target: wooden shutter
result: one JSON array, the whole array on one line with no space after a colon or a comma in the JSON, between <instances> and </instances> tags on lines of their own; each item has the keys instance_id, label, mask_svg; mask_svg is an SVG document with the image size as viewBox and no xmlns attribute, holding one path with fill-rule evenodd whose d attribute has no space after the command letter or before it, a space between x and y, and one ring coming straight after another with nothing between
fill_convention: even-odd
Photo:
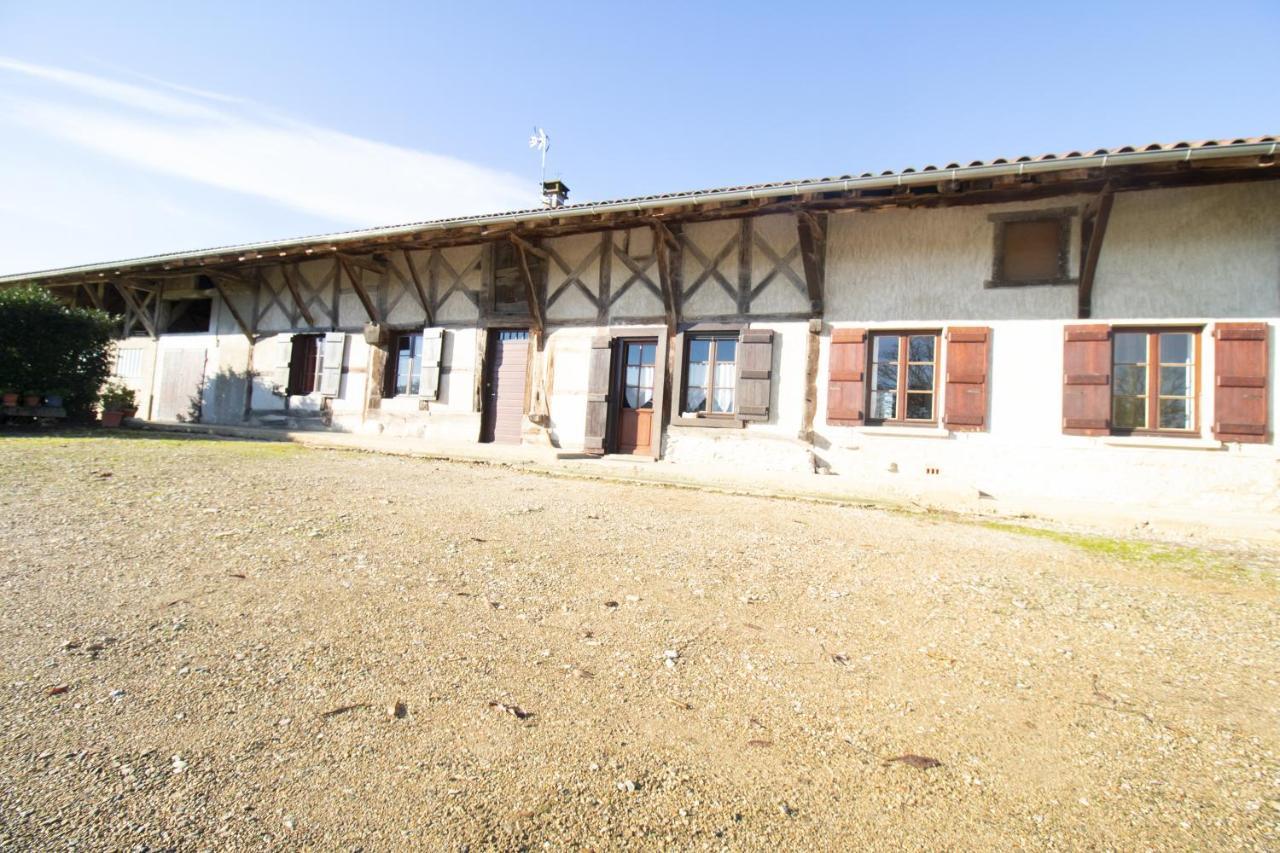
<instances>
[{"instance_id":1,"label":"wooden shutter","mask_svg":"<svg viewBox=\"0 0 1280 853\"><path fill-rule=\"evenodd\" d=\"M1064 330L1063 433L1079 435L1105 435L1109 433L1111 422L1111 384L1112 352L1111 329L1107 324L1067 325Z\"/></svg>"},{"instance_id":2,"label":"wooden shutter","mask_svg":"<svg viewBox=\"0 0 1280 853\"><path fill-rule=\"evenodd\" d=\"M826 423L833 425L860 425L864 423L866 347L867 330L863 329L842 329L834 329L831 335Z\"/></svg>"},{"instance_id":3,"label":"wooden shutter","mask_svg":"<svg viewBox=\"0 0 1280 853\"><path fill-rule=\"evenodd\" d=\"M603 453L607 426L608 398L610 371L611 341L606 335L592 338L588 369L588 381L584 446L586 451Z\"/></svg>"},{"instance_id":4,"label":"wooden shutter","mask_svg":"<svg viewBox=\"0 0 1280 853\"><path fill-rule=\"evenodd\" d=\"M429 400L438 400L438 395L441 364L443 337L443 329L436 327L423 329L422 368L420 394L422 398Z\"/></svg>"},{"instance_id":5,"label":"wooden shutter","mask_svg":"<svg viewBox=\"0 0 1280 853\"><path fill-rule=\"evenodd\" d=\"M769 420L773 353L773 330L745 329L740 334L737 357L736 413L739 418L746 421L765 421Z\"/></svg>"},{"instance_id":6,"label":"wooden shutter","mask_svg":"<svg viewBox=\"0 0 1280 853\"><path fill-rule=\"evenodd\" d=\"M989 352L991 329L987 327L957 327L947 329L945 407L943 422L947 428L959 431L982 431L986 426Z\"/></svg>"},{"instance_id":7,"label":"wooden shutter","mask_svg":"<svg viewBox=\"0 0 1280 853\"><path fill-rule=\"evenodd\" d=\"M322 396L335 397L339 395L347 334L340 332L329 332L324 334L319 386L319 392Z\"/></svg>"},{"instance_id":8,"label":"wooden shutter","mask_svg":"<svg viewBox=\"0 0 1280 853\"><path fill-rule=\"evenodd\" d=\"M288 393L293 344L293 335L279 335L276 340L277 352L276 361L272 376L274 394L284 395Z\"/></svg>"},{"instance_id":9,"label":"wooden shutter","mask_svg":"<svg viewBox=\"0 0 1280 853\"><path fill-rule=\"evenodd\" d=\"M1223 441L1254 443L1266 443L1268 436L1267 400L1268 348L1268 326L1264 323L1218 323L1215 328L1214 437Z\"/></svg>"}]
</instances>

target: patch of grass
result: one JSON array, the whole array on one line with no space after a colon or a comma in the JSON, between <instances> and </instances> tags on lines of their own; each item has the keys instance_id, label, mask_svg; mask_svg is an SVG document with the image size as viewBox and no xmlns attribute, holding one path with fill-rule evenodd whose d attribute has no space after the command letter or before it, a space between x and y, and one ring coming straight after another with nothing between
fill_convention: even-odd
<instances>
[{"instance_id":1,"label":"patch of grass","mask_svg":"<svg viewBox=\"0 0 1280 853\"><path fill-rule=\"evenodd\" d=\"M1256 572L1243 565L1231 555L1199 548L1042 528L997 521L981 521L981 526L998 531L1048 540L1073 547L1092 555L1113 561L1183 572L1206 577L1241 579L1247 577L1275 580L1266 572Z\"/></svg>"}]
</instances>

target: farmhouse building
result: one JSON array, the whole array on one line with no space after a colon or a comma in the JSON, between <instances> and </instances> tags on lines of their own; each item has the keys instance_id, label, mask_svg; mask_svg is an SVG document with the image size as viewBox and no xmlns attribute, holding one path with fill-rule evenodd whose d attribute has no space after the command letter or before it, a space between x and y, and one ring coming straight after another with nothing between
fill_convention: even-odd
<instances>
[{"instance_id":1,"label":"farmhouse building","mask_svg":"<svg viewBox=\"0 0 1280 853\"><path fill-rule=\"evenodd\" d=\"M841 477L858 493L1018 496L1162 507L1194 515L1278 510L1275 327L1280 315L1280 178L1276 136L1087 151L567 205L567 187L551 181L545 208L161 256L5 277L0 283L37 282L73 301L124 315L115 373L139 391L141 418L407 436L429 446L465 442L536 443L573 453L637 455L677 466L719 466L739 472Z\"/></svg>"}]
</instances>

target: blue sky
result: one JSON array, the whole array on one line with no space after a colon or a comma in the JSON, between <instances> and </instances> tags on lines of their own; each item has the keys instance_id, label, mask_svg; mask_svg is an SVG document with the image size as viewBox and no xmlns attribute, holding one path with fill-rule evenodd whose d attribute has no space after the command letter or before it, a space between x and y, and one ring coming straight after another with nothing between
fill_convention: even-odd
<instances>
[{"instance_id":1,"label":"blue sky","mask_svg":"<svg viewBox=\"0 0 1280 853\"><path fill-rule=\"evenodd\" d=\"M573 202L673 190L1143 142L1280 133L1280 87L1275 85L1280 3L1149 4L687 3L504 3L464 4L293 2L0 2L0 274L175 250L537 205L538 161L525 142L536 123L553 137L547 172L571 185Z\"/></svg>"}]
</instances>

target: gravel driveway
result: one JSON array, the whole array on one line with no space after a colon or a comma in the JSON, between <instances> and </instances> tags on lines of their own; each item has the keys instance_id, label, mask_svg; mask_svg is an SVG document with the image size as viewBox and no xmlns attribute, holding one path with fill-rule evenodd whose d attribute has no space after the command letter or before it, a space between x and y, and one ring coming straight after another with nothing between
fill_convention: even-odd
<instances>
[{"instance_id":1,"label":"gravel driveway","mask_svg":"<svg viewBox=\"0 0 1280 853\"><path fill-rule=\"evenodd\" d=\"M937 517L628 484L553 478L508 469L228 440L8 436L0 439L0 848L613 849L1029 849L1277 849L1280 845L1280 614L1272 552L1201 555L1084 547Z\"/></svg>"}]
</instances>

